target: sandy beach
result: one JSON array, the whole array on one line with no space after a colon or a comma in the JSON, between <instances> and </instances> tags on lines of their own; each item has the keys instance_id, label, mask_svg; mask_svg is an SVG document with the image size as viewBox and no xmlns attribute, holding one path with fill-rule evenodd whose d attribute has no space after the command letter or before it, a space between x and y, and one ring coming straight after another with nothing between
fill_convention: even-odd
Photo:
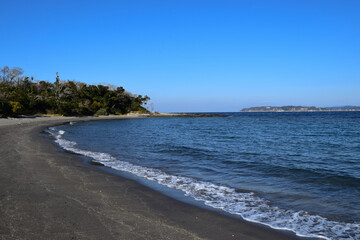
<instances>
[{"instance_id":1,"label":"sandy beach","mask_svg":"<svg viewBox=\"0 0 360 240\"><path fill-rule=\"evenodd\" d=\"M64 153L53 143L44 137L42 132L45 127L56 125L71 121L80 121L148 117L139 115L112 117L46 117L7 119L0 119L0 239L241 239L245 240L268 239L280 240L285 239L297 239L292 235L236 219L211 211L183 203L163 195L136 182L100 170L95 167L83 164L81 158L72 154Z\"/></svg>"}]
</instances>

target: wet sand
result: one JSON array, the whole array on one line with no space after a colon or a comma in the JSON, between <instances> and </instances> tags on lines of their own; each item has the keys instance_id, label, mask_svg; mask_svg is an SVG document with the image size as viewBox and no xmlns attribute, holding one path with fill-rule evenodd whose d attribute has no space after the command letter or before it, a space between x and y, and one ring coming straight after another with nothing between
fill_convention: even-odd
<instances>
[{"instance_id":1,"label":"wet sand","mask_svg":"<svg viewBox=\"0 0 360 240\"><path fill-rule=\"evenodd\" d=\"M92 166L83 164L81 158L75 155L62 152L57 146L43 136L42 130L46 127L70 121L78 121L125 118L123 117L72 117L68 118L58 117L38 117L40 118L0 119L0 239L240 239L247 240L266 239L273 240L297 239L292 235L236 219L211 211L180 202L125 178L102 171ZM124 117L127 118L145 117L138 115Z\"/></svg>"}]
</instances>

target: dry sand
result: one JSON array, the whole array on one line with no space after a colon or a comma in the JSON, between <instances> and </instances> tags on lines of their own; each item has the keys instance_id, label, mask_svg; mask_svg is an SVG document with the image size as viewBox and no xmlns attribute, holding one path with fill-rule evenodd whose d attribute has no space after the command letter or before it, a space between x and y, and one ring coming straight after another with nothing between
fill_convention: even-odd
<instances>
[{"instance_id":1,"label":"dry sand","mask_svg":"<svg viewBox=\"0 0 360 240\"><path fill-rule=\"evenodd\" d=\"M42 131L45 127L71 121L78 121L143 117L147 116L122 116L118 117L44 117L13 119L0 119L0 239L241 239L245 240L266 239L296 239L292 235L228 217L215 212L203 209L183 203L168 197L128 179L102 171L94 167L83 164L80 157L62 152L57 146L43 136Z\"/></svg>"}]
</instances>

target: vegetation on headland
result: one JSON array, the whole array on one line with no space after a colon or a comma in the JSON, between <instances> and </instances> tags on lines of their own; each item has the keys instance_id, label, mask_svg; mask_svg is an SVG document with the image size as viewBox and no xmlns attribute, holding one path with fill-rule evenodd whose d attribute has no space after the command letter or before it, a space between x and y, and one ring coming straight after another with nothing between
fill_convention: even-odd
<instances>
[{"instance_id":1,"label":"vegetation on headland","mask_svg":"<svg viewBox=\"0 0 360 240\"><path fill-rule=\"evenodd\" d=\"M240 111L241 112L310 112L331 111L360 111L360 107L358 106L354 106L334 107L328 107L322 108L311 106L312 107L302 106L283 106L279 107L269 106L263 106L259 107L255 107L245 108Z\"/></svg>"},{"instance_id":2,"label":"vegetation on headland","mask_svg":"<svg viewBox=\"0 0 360 240\"><path fill-rule=\"evenodd\" d=\"M25 76L23 70L17 67L11 68L4 66L0 71L0 117L41 114L54 114L67 116L84 115L95 115L126 114L132 112L136 112L145 113L150 112L144 107L150 98L148 96L136 95L126 92L123 87L112 87L101 85L90 85L80 82L61 80L57 72L54 84L47 81L35 81L33 77Z\"/></svg>"}]
</instances>

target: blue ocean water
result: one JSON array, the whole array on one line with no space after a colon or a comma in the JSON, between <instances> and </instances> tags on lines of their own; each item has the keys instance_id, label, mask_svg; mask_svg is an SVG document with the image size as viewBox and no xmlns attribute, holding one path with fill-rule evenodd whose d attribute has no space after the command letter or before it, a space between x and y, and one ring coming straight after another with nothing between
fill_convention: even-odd
<instances>
[{"instance_id":1,"label":"blue ocean water","mask_svg":"<svg viewBox=\"0 0 360 240\"><path fill-rule=\"evenodd\" d=\"M300 236L317 237L328 239L360 239L360 112L320 112L316 113L226 113L230 117L222 118L156 118L85 122L55 127L49 130L54 136L58 144L65 149L91 158L113 169L130 173L173 189L181 190L186 195L211 207L240 216L247 220L262 223L278 229L288 229Z\"/></svg>"}]
</instances>

